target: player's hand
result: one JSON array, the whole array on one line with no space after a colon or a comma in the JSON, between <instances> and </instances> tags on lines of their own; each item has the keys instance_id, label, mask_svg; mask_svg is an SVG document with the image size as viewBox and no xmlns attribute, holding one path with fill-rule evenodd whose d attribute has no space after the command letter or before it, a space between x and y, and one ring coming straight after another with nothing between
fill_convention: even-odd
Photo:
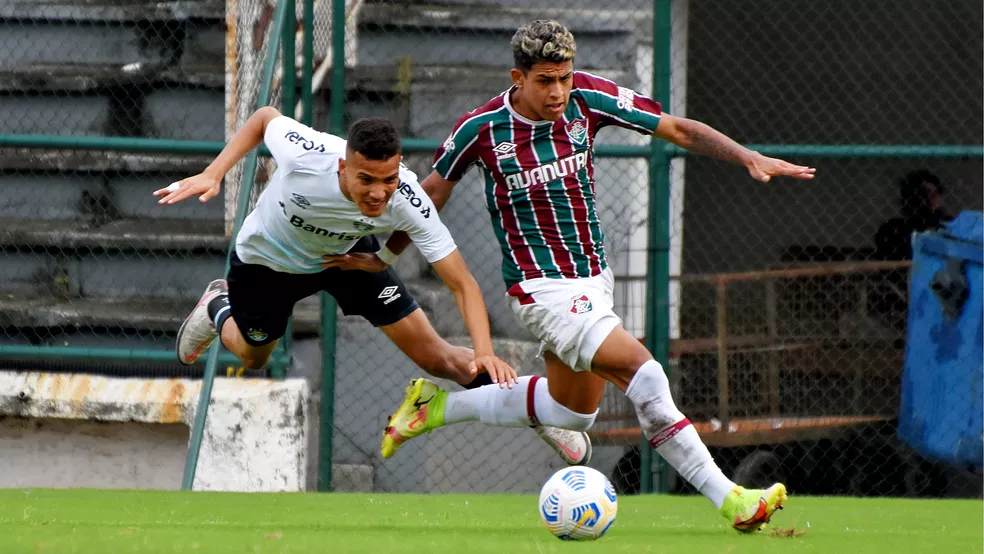
<instances>
[{"instance_id":1,"label":"player's hand","mask_svg":"<svg viewBox=\"0 0 984 554\"><path fill-rule=\"evenodd\" d=\"M162 196L158 203L161 204L172 204L186 199L197 194L201 202L205 202L214 197L219 193L221 185L221 179L205 173L201 173L171 184L167 187L153 191L153 196Z\"/></svg>"},{"instance_id":2,"label":"player's hand","mask_svg":"<svg viewBox=\"0 0 984 554\"><path fill-rule=\"evenodd\" d=\"M762 182L769 182L772 177L782 176L786 176L799 179L813 179L815 175L815 168L796 165L777 158L772 158L756 153L747 164L748 171L753 178Z\"/></svg>"},{"instance_id":3,"label":"player's hand","mask_svg":"<svg viewBox=\"0 0 984 554\"><path fill-rule=\"evenodd\" d=\"M475 358L469 365L469 370L475 372L487 371L493 383L499 384L500 388L507 387L511 389L513 385L517 383L517 372L508 364L494 355L489 356L480 356Z\"/></svg>"},{"instance_id":4,"label":"player's hand","mask_svg":"<svg viewBox=\"0 0 984 554\"><path fill-rule=\"evenodd\" d=\"M322 257L324 261L320 264L324 268L338 268L344 270L360 270L368 272L376 272L383 271L389 267L386 263L381 260L373 253L351 253L339 255L327 255Z\"/></svg>"}]
</instances>

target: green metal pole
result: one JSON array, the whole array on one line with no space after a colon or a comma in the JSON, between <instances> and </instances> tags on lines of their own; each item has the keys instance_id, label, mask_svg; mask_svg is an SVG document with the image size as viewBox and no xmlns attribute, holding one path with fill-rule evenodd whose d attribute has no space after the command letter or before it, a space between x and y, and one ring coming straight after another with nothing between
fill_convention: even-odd
<instances>
[{"instance_id":1,"label":"green metal pole","mask_svg":"<svg viewBox=\"0 0 984 554\"><path fill-rule=\"evenodd\" d=\"M194 481L212 387L215 377L221 340L217 340L210 346L197 409L182 484L182 490L192 490ZM279 37L284 25L286 4L292 0L281 0L276 5L265 58L260 90L257 102L259 107L269 104L279 45ZM233 231L233 238L237 235L248 212L253 185L256 173L258 157L256 148L247 157L243 178L241 182ZM235 240L230 242L224 271L228 272L232 253L235 247Z\"/></svg>"},{"instance_id":2,"label":"green metal pole","mask_svg":"<svg viewBox=\"0 0 984 554\"><path fill-rule=\"evenodd\" d=\"M296 16L296 0L284 0L285 8L284 23L282 29L283 56L282 63L283 67L282 100L282 113L288 117L295 118L296 80L296 46L295 41L297 25Z\"/></svg>"},{"instance_id":3,"label":"green metal pole","mask_svg":"<svg viewBox=\"0 0 984 554\"><path fill-rule=\"evenodd\" d=\"M322 292L320 298L322 338L321 342L322 354L322 363L321 404L319 442L319 456L317 490L321 492L328 492L332 490L333 429L334 423L335 379L336 323L336 300L327 293Z\"/></svg>"},{"instance_id":4,"label":"green metal pole","mask_svg":"<svg viewBox=\"0 0 984 554\"><path fill-rule=\"evenodd\" d=\"M648 229L646 315L645 338L649 350L668 373L669 331L669 269L670 159L666 150L653 137L649 161L650 188L649 193L650 215ZM670 94L670 82L671 0L654 0L653 35L653 96L665 106L669 106ZM653 452L650 444L644 435L641 439L641 493L653 492L654 486L652 476ZM668 466L662 458L658 458L656 491L665 493L668 489Z\"/></svg>"},{"instance_id":5,"label":"green metal pole","mask_svg":"<svg viewBox=\"0 0 984 554\"><path fill-rule=\"evenodd\" d=\"M329 131L337 136L343 136L344 132L345 68L345 0L332 0L332 35L331 40L332 50L330 120Z\"/></svg>"},{"instance_id":6,"label":"green metal pole","mask_svg":"<svg viewBox=\"0 0 984 554\"><path fill-rule=\"evenodd\" d=\"M83 136L25 134L0 134L0 147L88 150L113 150L135 152L216 155L226 144L222 141L164 139L127 137ZM770 156L805 156L827 158L900 158L915 157L937 159L984 159L984 145L873 145L749 144L749 148ZM600 157L649 157L651 146L616 145L602 145L595 146L595 156ZM405 153L433 153L442 141L433 139L406 138L401 142ZM664 148L670 157L688 156L687 152L671 144L663 144ZM261 155L269 155L265 148L261 148ZM311 115L302 113L303 118L308 119Z\"/></svg>"},{"instance_id":7,"label":"green metal pole","mask_svg":"<svg viewBox=\"0 0 984 554\"><path fill-rule=\"evenodd\" d=\"M175 355L173 350L141 350L137 349L51 346L19 345L0 345L0 358L7 359L20 359L53 358L62 360L67 359L85 359L124 362L149 362L176 363ZM223 363L231 363L238 362L237 358L231 354L225 353L218 360Z\"/></svg>"},{"instance_id":8,"label":"green metal pole","mask_svg":"<svg viewBox=\"0 0 984 554\"><path fill-rule=\"evenodd\" d=\"M296 0L283 0L285 4L284 22L281 31L281 40L283 48L282 61L283 74L281 112L288 117L295 118L296 88L296 30L297 26L296 15ZM284 335L277 345L276 349L285 353L282 359L288 359L293 337L292 318L288 318L287 324ZM286 367L282 364L271 364L271 378L280 380L286 378Z\"/></svg>"},{"instance_id":9,"label":"green metal pole","mask_svg":"<svg viewBox=\"0 0 984 554\"><path fill-rule=\"evenodd\" d=\"M321 293L322 361L321 405L319 447L318 490L324 492L332 490L333 435L334 419L336 327L336 300L326 293ZM330 120L330 132L338 137L344 135L345 63L345 0L333 0L332 25L332 66Z\"/></svg>"},{"instance_id":10,"label":"green metal pole","mask_svg":"<svg viewBox=\"0 0 984 554\"><path fill-rule=\"evenodd\" d=\"M309 126L313 125L313 76L314 56L313 33L314 9L314 0L303 0L303 17L302 21L303 39L302 47L303 57L301 91L302 105L301 122Z\"/></svg>"}]
</instances>

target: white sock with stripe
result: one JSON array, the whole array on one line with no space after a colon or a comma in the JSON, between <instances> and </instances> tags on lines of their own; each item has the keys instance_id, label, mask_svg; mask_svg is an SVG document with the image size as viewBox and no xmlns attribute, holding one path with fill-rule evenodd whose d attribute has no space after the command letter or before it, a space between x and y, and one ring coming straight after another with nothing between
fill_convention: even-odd
<instances>
[{"instance_id":1,"label":"white sock with stripe","mask_svg":"<svg viewBox=\"0 0 984 554\"><path fill-rule=\"evenodd\" d=\"M583 414L575 412L553 400L549 393L546 379L536 376L518 377L518 383L511 388L500 388L498 384L487 385L475 389L449 393L446 400L444 418L445 425L470 421L479 421L496 426L517 427L531 426L533 419L542 425L577 430L587 430L594 422L596 414Z\"/></svg>"},{"instance_id":2,"label":"white sock with stripe","mask_svg":"<svg viewBox=\"0 0 984 554\"><path fill-rule=\"evenodd\" d=\"M691 423L676 407L671 397L668 380L660 364L651 359L640 367L626 389L626 394L635 407L644 434L656 450L679 474L719 508L723 505L725 498L736 485L726 477L716 464Z\"/></svg>"}]
</instances>

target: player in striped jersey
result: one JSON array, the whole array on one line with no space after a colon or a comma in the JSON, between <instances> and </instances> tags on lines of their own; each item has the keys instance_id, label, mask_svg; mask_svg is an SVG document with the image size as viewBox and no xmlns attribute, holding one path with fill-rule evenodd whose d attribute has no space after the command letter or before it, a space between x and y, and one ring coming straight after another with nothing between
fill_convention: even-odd
<instances>
[{"instance_id":1,"label":"player in striped jersey","mask_svg":"<svg viewBox=\"0 0 984 554\"><path fill-rule=\"evenodd\" d=\"M767 157L747 149L703 123L662 113L661 104L605 79L572 69L576 46L572 34L558 22L540 20L520 28L512 38L514 86L481 107L463 116L435 156L434 170L421 185L439 208L445 204L455 184L473 164L484 173L486 203L501 250L509 304L523 325L542 341L548 379L525 377L511 391L490 387L449 394L423 378L416 381L384 434L383 453L391 455L403 441L449 423L475 420L498 425L526 425L538 423L585 431L594 423L606 380L618 386L634 404L642 429L652 445L680 474L711 501L735 529L748 532L760 530L787 498L784 485L778 483L765 490L747 490L733 483L720 470L688 419L675 407L663 368L623 326L613 310L613 277L607 263L602 231L595 204L593 146L598 129L614 125L663 138L693 153L719 158L745 167L754 179L765 182L779 175L811 180L816 170ZM399 253L408 241L397 235L387 243L388 250Z\"/></svg>"}]
</instances>

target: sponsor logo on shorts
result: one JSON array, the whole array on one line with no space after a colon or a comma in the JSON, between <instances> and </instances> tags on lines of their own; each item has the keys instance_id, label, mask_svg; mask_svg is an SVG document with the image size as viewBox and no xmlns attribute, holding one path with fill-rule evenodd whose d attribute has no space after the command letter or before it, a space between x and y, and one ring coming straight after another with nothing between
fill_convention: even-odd
<instances>
[{"instance_id":1,"label":"sponsor logo on shorts","mask_svg":"<svg viewBox=\"0 0 984 554\"><path fill-rule=\"evenodd\" d=\"M577 315L583 314L592 311L593 307L589 298L585 295L581 295L580 297L574 299L571 307L570 312Z\"/></svg>"},{"instance_id":2,"label":"sponsor logo on shorts","mask_svg":"<svg viewBox=\"0 0 984 554\"><path fill-rule=\"evenodd\" d=\"M584 145L587 134L586 121L583 119L576 119L566 126L566 130L571 142L577 145Z\"/></svg>"},{"instance_id":3,"label":"sponsor logo on shorts","mask_svg":"<svg viewBox=\"0 0 984 554\"><path fill-rule=\"evenodd\" d=\"M383 304L387 305L391 303L401 297L401 294L397 292L399 288L396 286L387 286L382 290L378 296L379 299L383 299Z\"/></svg>"},{"instance_id":4,"label":"sponsor logo on shorts","mask_svg":"<svg viewBox=\"0 0 984 554\"><path fill-rule=\"evenodd\" d=\"M268 333L261 329L249 328L247 332L248 337L252 340L257 341L263 341L268 337Z\"/></svg>"}]
</instances>

